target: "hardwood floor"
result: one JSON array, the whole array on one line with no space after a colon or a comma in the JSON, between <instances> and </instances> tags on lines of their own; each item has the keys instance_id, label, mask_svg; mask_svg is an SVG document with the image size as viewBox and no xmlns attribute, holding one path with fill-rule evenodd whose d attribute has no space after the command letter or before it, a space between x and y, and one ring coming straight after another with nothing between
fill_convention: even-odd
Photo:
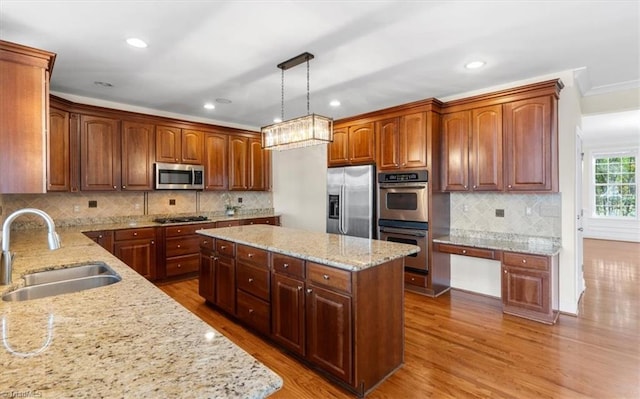
<instances>
[{"instance_id":1,"label":"hardwood floor","mask_svg":"<svg viewBox=\"0 0 640 399\"><path fill-rule=\"evenodd\" d=\"M585 240L585 289L578 317L561 315L557 324L550 326L502 314L500 300L454 290L435 299L409 293L405 293L405 365L371 393L367 398L487 398L640 398L640 244L593 240ZM206 305L197 293L197 279L162 285L164 291L281 376L285 382L283 388L274 394L273 398L350 398L354 396L332 384L288 355Z\"/></svg>"}]
</instances>

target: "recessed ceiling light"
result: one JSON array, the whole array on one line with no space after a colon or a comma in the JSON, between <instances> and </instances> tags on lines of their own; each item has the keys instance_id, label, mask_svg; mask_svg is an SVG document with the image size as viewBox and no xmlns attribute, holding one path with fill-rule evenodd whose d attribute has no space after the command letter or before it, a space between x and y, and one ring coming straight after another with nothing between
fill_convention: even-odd
<instances>
[{"instance_id":1,"label":"recessed ceiling light","mask_svg":"<svg viewBox=\"0 0 640 399\"><path fill-rule=\"evenodd\" d=\"M145 48L148 46L146 42L141 39L137 38L128 38L126 41L128 44L134 47L139 48Z\"/></svg>"},{"instance_id":2,"label":"recessed ceiling light","mask_svg":"<svg viewBox=\"0 0 640 399\"><path fill-rule=\"evenodd\" d=\"M273 122L276 123L281 123L282 121L282 119L278 117L277 117L273 119Z\"/></svg>"},{"instance_id":3,"label":"recessed ceiling light","mask_svg":"<svg viewBox=\"0 0 640 399\"><path fill-rule=\"evenodd\" d=\"M485 62L483 61L474 61L470 62L465 65L465 68L470 69L475 69L483 67L485 64Z\"/></svg>"},{"instance_id":4,"label":"recessed ceiling light","mask_svg":"<svg viewBox=\"0 0 640 399\"><path fill-rule=\"evenodd\" d=\"M113 84L107 82L99 81L94 81L94 84L98 86L107 87L113 87Z\"/></svg>"},{"instance_id":5,"label":"recessed ceiling light","mask_svg":"<svg viewBox=\"0 0 640 399\"><path fill-rule=\"evenodd\" d=\"M210 110L215 109L215 105L212 103L205 103L204 106L204 108Z\"/></svg>"},{"instance_id":6,"label":"recessed ceiling light","mask_svg":"<svg viewBox=\"0 0 640 399\"><path fill-rule=\"evenodd\" d=\"M337 107L341 105L340 101L338 100L332 100L329 105L333 107Z\"/></svg>"},{"instance_id":7,"label":"recessed ceiling light","mask_svg":"<svg viewBox=\"0 0 640 399\"><path fill-rule=\"evenodd\" d=\"M228 99L224 98L216 98L216 103L224 104L228 104L232 103L232 101Z\"/></svg>"}]
</instances>

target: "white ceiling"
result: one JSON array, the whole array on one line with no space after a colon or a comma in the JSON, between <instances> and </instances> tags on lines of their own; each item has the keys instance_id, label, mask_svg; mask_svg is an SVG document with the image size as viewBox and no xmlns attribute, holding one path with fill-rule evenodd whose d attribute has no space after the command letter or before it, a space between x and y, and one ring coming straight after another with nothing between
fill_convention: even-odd
<instances>
[{"instance_id":1,"label":"white ceiling","mask_svg":"<svg viewBox=\"0 0 640 399\"><path fill-rule=\"evenodd\" d=\"M588 89L598 92L640 87L640 1L580 1L574 0L542 1L236 1L90 1L0 0L0 38L58 53L50 86L53 91L211 120L215 123L256 128L271 123L280 113L280 71L275 65L308 50L316 56L310 63L311 112L339 118L432 97L440 98L496 85L567 70L586 68ZM306 68L302 65L285 71L285 119L306 114ZM140 37L150 45L145 49L132 48L124 42L128 37ZM462 65L477 58L487 62L485 68L467 71ZM202 105L219 97L231 100L232 104L216 104L216 110L205 110ZM335 98L343 104L335 109L327 104ZM112 83L113 87L99 87L95 81Z\"/></svg>"}]
</instances>

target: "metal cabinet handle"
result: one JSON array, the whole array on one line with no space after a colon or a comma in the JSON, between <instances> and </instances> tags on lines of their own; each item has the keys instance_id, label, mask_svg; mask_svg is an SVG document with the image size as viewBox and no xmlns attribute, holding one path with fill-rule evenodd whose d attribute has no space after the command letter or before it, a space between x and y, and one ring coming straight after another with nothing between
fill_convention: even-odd
<instances>
[{"instance_id":1,"label":"metal cabinet handle","mask_svg":"<svg viewBox=\"0 0 640 399\"><path fill-rule=\"evenodd\" d=\"M312 293L312 289L308 289L306 290L307 294L308 294Z\"/></svg>"},{"instance_id":2,"label":"metal cabinet handle","mask_svg":"<svg viewBox=\"0 0 640 399\"><path fill-rule=\"evenodd\" d=\"M183 230L179 229L177 231L178 233L182 233L180 232Z\"/></svg>"},{"instance_id":3,"label":"metal cabinet handle","mask_svg":"<svg viewBox=\"0 0 640 399\"><path fill-rule=\"evenodd\" d=\"M222 251L223 250L227 248L225 247L227 246L223 245L220 247Z\"/></svg>"},{"instance_id":4,"label":"metal cabinet handle","mask_svg":"<svg viewBox=\"0 0 640 399\"><path fill-rule=\"evenodd\" d=\"M155 241L152 240L150 243L152 244L150 245L155 245Z\"/></svg>"},{"instance_id":5,"label":"metal cabinet handle","mask_svg":"<svg viewBox=\"0 0 640 399\"><path fill-rule=\"evenodd\" d=\"M284 269L286 269L290 266L289 265L288 263L284 263L283 266Z\"/></svg>"},{"instance_id":6,"label":"metal cabinet handle","mask_svg":"<svg viewBox=\"0 0 640 399\"><path fill-rule=\"evenodd\" d=\"M177 264L177 268L181 269L179 268L181 268L181 264Z\"/></svg>"},{"instance_id":7,"label":"metal cabinet handle","mask_svg":"<svg viewBox=\"0 0 640 399\"><path fill-rule=\"evenodd\" d=\"M299 286L297 287L298 291L300 291L304 288L301 286Z\"/></svg>"},{"instance_id":8,"label":"metal cabinet handle","mask_svg":"<svg viewBox=\"0 0 640 399\"><path fill-rule=\"evenodd\" d=\"M248 256L249 258L253 258L254 255L251 253L249 253Z\"/></svg>"},{"instance_id":9,"label":"metal cabinet handle","mask_svg":"<svg viewBox=\"0 0 640 399\"><path fill-rule=\"evenodd\" d=\"M462 251L462 254L466 254L467 252L464 248Z\"/></svg>"},{"instance_id":10,"label":"metal cabinet handle","mask_svg":"<svg viewBox=\"0 0 640 399\"><path fill-rule=\"evenodd\" d=\"M507 269L504 269L503 273L504 271L504 274L506 274L508 273Z\"/></svg>"},{"instance_id":11,"label":"metal cabinet handle","mask_svg":"<svg viewBox=\"0 0 640 399\"><path fill-rule=\"evenodd\" d=\"M323 278L326 280L329 280L330 278L330 276L326 274L323 274Z\"/></svg>"},{"instance_id":12,"label":"metal cabinet handle","mask_svg":"<svg viewBox=\"0 0 640 399\"><path fill-rule=\"evenodd\" d=\"M249 309L248 312L250 314L251 314L255 311L253 309Z\"/></svg>"},{"instance_id":13,"label":"metal cabinet handle","mask_svg":"<svg viewBox=\"0 0 640 399\"><path fill-rule=\"evenodd\" d=\"M137 232L133 232L133 236L137 236L139 234Z\"/></svg>"},{"instance_id":14,"label":"metal cabinet handle","mask_svg":"<svg viewBox=\"0 0 640 399\"><path fill-rule=\"evenodd\" d=\"M117 189L117 185L116 187L114 184L113 189Z\"/></svg>"},{"instance_id":15,"label":"metal cabinet handle","mask_svg":"<svg viewBox=\"0 0 640 399\"><path fill-rule=\"evenodd\" d=\"M123 184L122 189L126 189L126 185L124 185Z\"/></svg>"},{"instance_id":16,"label":"metal cabinet handle","mask_svg":"<svg viewBox=\"0 0 640 399\"><path fill-rule=\"evenodd\" d=\"M525 264L527 263L526 259L522 259L522 263Z\"/></svg>"},{"instance_id":17,"label":"metal cabinet handle","mask_svg":"<svg viewBox=\"0 0 640 399\"><path fill-rule=\"evenodd\" d=\"M181 245L179 244L178 243L177 248L181 248Z\"/></svg>"},{"instance_id":18,"label":"metal cabinet handle","mask_svg":"<svg viewBox=\"0 0 640 399\"><path fill-rule=\"evenodd\" d=\"M253 278L248 278L248 282L251 283L254 281Z\"/></svg>"}]
</instances>

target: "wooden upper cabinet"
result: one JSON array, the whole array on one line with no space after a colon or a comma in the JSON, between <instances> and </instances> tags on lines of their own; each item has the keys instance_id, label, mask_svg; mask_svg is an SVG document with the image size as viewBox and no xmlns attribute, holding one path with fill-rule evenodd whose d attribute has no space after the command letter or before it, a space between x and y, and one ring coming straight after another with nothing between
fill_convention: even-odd
<instances>
[{"instance_id":1,"label":"wooden upper cabinet","mask_svg":"<svg viewBox=\"0 0 640 399\"><path fill-rule=\"evenodd\" d=\"M421 112L383 120L377 123L378 149L377 165L380 170L400 169L409 168L424 168L427 164L427 147L426 124L425 114Z\"/></svg>"},{"instance_id":2,"label":"wooden upper cabinet","mask_svg":"<svg viewBox=\"0 0 640 399\"><path fill-rule=\"evenodd\" d=\"M205 190L228 190L228 135L224 134L210 133L206 133L204 141Z\"/></svg>"},{"instance_id":3,"label":"wooden upper cabinet","mask_svg":"<svg viewBox=\"0 0 640 399\"><path fill-rule=\"evenodd\" d=\"M55 108L50 108L49 139L48 151L47 190L51 192L56 191L70 191L70 116L69 112Z\"/></svg>"},{"instance_id":4,"label":"wooden upper cabinet","mask_svg":"<svg viewBox=\"0 0 640 399\"><path fill-rule=\"evenodd\" d=\"M503 152L502 105L496 105L471 110L471 117L472 122L471 131L471 149L469 154L470 172L470 183L474 191L502 191L504 186L503 171Z\"/></svg>"},{"instance_id":5,"label":"wooden upper cabinet","mask_svg":"<svg viewBox=\"0 0 640 399\"><path fill-rule=\"evenodd\" d=\"M351 126L349 127L348 136L348 150L349 160L351 164L372 163L375 161L375 135L374 122Z\"/></svg>"},{"instance_id":6,"label":"wooden upper cabinet","mask_svg":"<svg viewBox=\"0 0 640 399\"><path fill-rule=\"evenodd\" d=\"M469 187L469 145L470 115L469 111L463 111L443 115L442 120L442 147L441 182L443 191L467 191Z\"/></svg>"},{"instance_id":7,"label":"wooden upper cabinet","mask_svg":"<svg viewBox=\"0 0 640 399\"><path fill-rule=\"evenodd\" d=\"M182 129L176 127L166 126L157 126L156 131L156 162L174 163L178 163L180 160L182 140Z\"/></svg>"},{"instance_id":8,"label":"wooden upper cabinet","mask_svg":"<svg viewBox=\"0 0 640 399\"><path fill-rule=\"evenodd\" d=\"M328 165L331 166L344 165L348 164L349 160L348 153L348 126L338 127L334 126L333 137L333 141L328 146Z\"/></svg>"},{"instance_id":9,"label":"wooden upper cabinet","mask_svg":"<svg viewBox=\"0 0 640 399\"><path fill-rule=\"evenodd\" d=\"M558 191L558 152L557 113L557 99L553 96L543 96L504 104L505 165L506 173L505 182L507 191Z\"/></svg>"},{"instance_id":10,"label":"wooden upper cabinet","mask_svg":"<svg viewBox=\"0 0 640 399\"><path fill-rule=\"evenodd\" d=\"M365 123L348 126L343 126L338 128L334 128L334 141L328 146L328 165L332 166L373 163L375 160L375 126L373 122Z\"/></svg>"},{"instance_id":11,"label":"wooden upper cabinet","mask_svg":"<svg viewBox=\"0 0 640 399\"><path fill-rule=\"evenodd\" d=\"M157 126L156 131L156 161L170 163L203 164L204 152L204 132L193 130L183 129L173 126Z\"/></svg>"},{"instance_id":12,"label":"wooden upper cabinet","mask_svg":"<svg viewBox=\"0 0 640 399\"><path fill-rule=\"evenodd\" d=\"M403 168L422 168L427 166L427 151L426 120L424 112L422 112L402 116L400 120L400 166Z\"/></svg>"},{"instance_id":13,"label":"wooden upper cabinet","mask_svg":"<svg viewBox=\"0 0 640 399\"><path fill-rule=\"evenodd\" d=\"M153 167L155 156L155 128L153 124L122 121L122 128L121 157L121 189L129 191L138 190L153 190L154 186L154 174Z\"/></svg>"},{"instance_id":14,"label":"wooden upper cabinet","mask_svg":"<svg viewBox=\"0 0 640 399\"><path fill-rule=\"evenodd\" d=\"M261 138L249 138L248 143L248 167L247 171L248 175L248 189L250 190L263 191L267 189L268 184L266 163L269 152L262 149L262 142Z\"/></svg>"},{"instance_id":15,"label":"wooden upper cabinet","mask_svg":"<svg viewBox=\"0 0 640 399\"><path fill-rule=\"evenodd\" d=\"M247 173L248 137L234 136L229 137L229 190L247 190L248 188Z\"/></svg>"},{"instance_id":16,"label":"wooden upper cabinet","mask_svg":"<svg viewBox=\"0 0 640 399\"><path fill-rule=\"evenodd\" d=\"M399 168L400 164L399 155L400 157L399 141L400 143L399 128L400 125L399 118L395 117L377 122L377 147L378 151L377 160L377 165L380 170Z\"/></svg>"},{"instance_id":17,"label":"wooden upper cabinet","mask_svg":"<svg viewBox=\"0 0 640 399\"><path fill-rule=\"evenodd\" d=\"M47 188L47 135L49 120L49 80L56 54L8 42L0 41L0 141L2 145L2 154L0 162L0 193L45 193Z\"/></svg>"},{"instance_id":18,"label":"wooden upper cabinet","mask_svg":"<svg viewBox=\"0 0 640 399\"><path fill-rule=\"evenodd\" d=\"M181 163L202 165L203 161L204 133L200 131L190 130L182 130L181 159Z\"/></svg>"},{"instance_id":19,"label":"wooden upper cabinet","mask_svg":"<svg viewBox=\"0 0 640 399\"><path fill-rule=\"evenodd\" d=\"M118 191L120 186L120 146L121 142L120 121L109 118L87 115L80 115L80 153L81 175L81 191Z\"/></svg>"}]
</instances>

